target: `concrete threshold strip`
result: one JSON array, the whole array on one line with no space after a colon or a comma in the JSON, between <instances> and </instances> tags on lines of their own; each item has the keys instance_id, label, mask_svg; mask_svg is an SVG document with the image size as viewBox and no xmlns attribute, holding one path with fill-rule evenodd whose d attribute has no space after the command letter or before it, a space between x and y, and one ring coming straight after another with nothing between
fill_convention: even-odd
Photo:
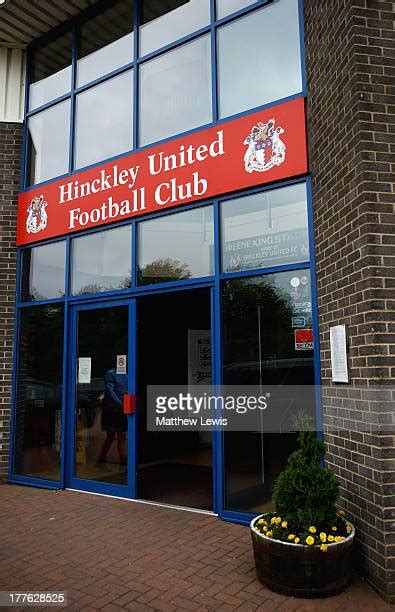
<instances>
[{"instance_id":1,"label":"concrete threshold strip","mask_svg":"<svg viewBox=\"0 0 395 612\"><path fill-rule=\"evenodd\" d=\"M218 518L218 515L212 511L181 506L159 502L152 501L140 499L131 499L119 496L112 495L82 490L71 488L67 488L63 490L98 496L109 498L118 499L123 501L143 504L157 506L165 508L172 509L213 516Z\"/></svg>"}]
</instances>

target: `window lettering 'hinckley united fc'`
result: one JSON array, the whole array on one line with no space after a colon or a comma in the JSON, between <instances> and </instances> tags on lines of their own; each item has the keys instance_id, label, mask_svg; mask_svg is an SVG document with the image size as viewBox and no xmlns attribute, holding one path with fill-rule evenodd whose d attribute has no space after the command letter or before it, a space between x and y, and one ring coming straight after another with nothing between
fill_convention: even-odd
<instances>
[{"instance_id":1,"label":"window lettering 'hinckley united fc'","mask_svg":"<svg viewBox=\"0 0 395 612\"><path fill-rule=\"evenodd\" d=\"M26 191L19 196L17 243L22 245L181 205L235 191L304 174L307 170L304 98L300 98L231 120L177 139L123 156L92 168Z\"/></svg>"}]
</instances>

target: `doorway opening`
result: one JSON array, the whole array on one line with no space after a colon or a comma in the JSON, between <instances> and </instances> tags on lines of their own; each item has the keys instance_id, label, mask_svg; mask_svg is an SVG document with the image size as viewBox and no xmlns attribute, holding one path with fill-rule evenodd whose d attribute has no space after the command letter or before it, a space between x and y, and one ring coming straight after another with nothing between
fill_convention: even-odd
<instances>
[{"instance_id":1,"label":"doorway opening","mask_svg":"<svg viewBox=\"0 0 395 612\"><path fill-rule=\"evenodd\" d=\"M207 510L213 510L212 432L147 431L147 411L153 407L147 406L147 385L181 385L196 384L196 373L200 366L200 383L211 384L211 322L210 289L206 288L151 295L137 299L137 327L138 331L137 350L137 385L139 400L137 429L137 490L139 499Z\"/></svg>"}]
</instances>

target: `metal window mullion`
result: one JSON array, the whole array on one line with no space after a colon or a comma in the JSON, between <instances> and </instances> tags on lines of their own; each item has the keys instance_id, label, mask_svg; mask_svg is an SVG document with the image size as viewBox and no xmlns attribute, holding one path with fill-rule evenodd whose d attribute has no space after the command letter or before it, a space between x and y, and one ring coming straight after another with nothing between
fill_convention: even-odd
<instances>
[{"instance_id":1,"label":"metal window mullion","mask_svg":"<svg viewBox=\"0 0 395 612\"><path fill-rule=\"evenodd\" d=\"M66 237L66 248L65 253L66 251L65 272L65 297L66 299L70 296L71 277L71 257L72 241L72 237Z\"/></svg>"},{"instance_id":2,"label":"metal window mullion","mask_svg":"<svg viewBox=\"0 0 395 612\"><path fill-rule=\"evenodd\" d=\"M63 102L68 100L71 96L71 91L53 99L46 103L27 112L26 115L27 118L37 115Z\"/></svg>"},{"instance_id":3,"label":"metal window mullion","mask_svg":"<svg viewBox=\"0 0 395 612\"><path fill-rule=\"evenodd\" d=\"M274 0L256 0L256 2L241 9L227 15L217 20L216 21L216 25L224 25L237 20L247 14L252 13L272 3Z\"/></svg>"},{"instance_id":4,"label":"metal window mullion","mask_svg":"<svg viewBox=\"0 0 395 612\"><path fill-rule=\"evenodd\" d=\"M134 21L133 26L134 35L133 74L133 120L132 124L133 134L133 149L136 150L138 146L139 136L138 137L139 128L138 124L139 114L139 68L138 64L139 50L139 32L140 4L139 0L135 0L133 17Z\"/></svg>"},{"instance_id":5,"label":"metal window mullion","mask_svg":"<svg viewBox=\"0 0 395 612\"><path fill-rule=\"evenodd\" d=\"M68 351L68 329L69 305L67 301L65 301L63 307L63 315L64 319L63 324L63 351L62 378L61 423L60 457L60 467L59 465L60 473L60 487L64 489L66 481L66 469L67 447L66 442L69 438L66 429L67 410L68 392L68 384L66 384L68 373L68 365L67 361Z\"/></svg>"},{"instance_id":6,"label":"metal window mullion","mask_svg":"<svg viewBox=\"0 0 395 612\"><path fill-rule=\"evenodd\" d=\"M222 344L221 321L221 281L220 277L221 257L221 250L220 205L219 201L215 201L214 206L214 248L215 268L214 287L212 293L214 298L213 311L213 339L212 343L213 349L213 381L215 394L220 394L222 386ZM224 507L224 467L223 444L223 432L219 426L213 433L213 443L215 470L215 484L214 488L215 494L215 512L222 518Z\"/></svg>"},{"instance_id":7,"label":"metal window mullion","mask_svg":"<svg viewBox=\"0 0 395 612\"><path fill-rule=\"evenodd\" d=\"M306 61L305 55L304 32L304 19L303 0L298 0L298 13L299 29L300 51L302 85L303 96L306 97L307 95L307 84Z\"/></svg>"},{"instance_id":8,"label":"metal window mullion","mask_svg":"<svg viewBox=\"0 0 395 612\"><path fill-rule=\"evenodd\" d=\"M149 53L144 56L136 58L139 65L149 61L167 53L169 51L174 50L207 34L210 34L211 29L211 25L207 25L183 37Z\"/></svg>"},{"instance_id":9,"label":"metal window mullion","mask_svg":"<svg viewBox=\"0 0 395 612\"><path fill-rule=\"evenodd\" d=\"M71 88L70 111L70 126L69 149L69 173L73 173L74 163L75 135L75 125L76 95L75 91L76 87L77 67L78 55L78 40L79 26L74 23L72 34L72 79Z\"/></svg>"},{"instance_id":10,"label":"metal window mullion","mask_svg":"<svg viewBox=\"0 0 395 612\"><path fill-rule=\"evenodd\" d=\"M132 245L131 254L131 275L132 289L135 289L137 285L137 267L138 263L137 254L137 243L138 239L137 234L138 234L137 229L137 221L134 220L131 227L132 231L131 236Z\"/></svg>"},{"instance_id":11,"label":"metal window mullion","mask_svg":"<svg viewBox=\"0 0 395 612\"><path fill-rule=\"evenodd\" d=\"M313 351L314 367L315 396L316 402L316 428L318 437L322 437L323 427L322 407L321 386L321 374L320 343L318 305L316 269L314 230L314 221L313 202L311 177L309 175L306 180L307 202L309 245L310 265L309 263L310 275L311 299L312 316L313 338L314 353Z\"/></svg>"},{"instance_id":12,"label":"metal window mullion","mask_svg":"<svg viewBox=\"0 0 395 612\"><path fill-rule=\"evenodd\" d=\"M98 77L93 80L83 84L75 88L75 94L77 95L95 87L105 82L130 70L134 68L134 63L135 62L131 61L105 74Z\"/></svg>"},{"instance_id":13,"label":"metal window mullion","mask_svg":"<svg viewBox=\"0 0 395 612\"><path fill-rule=\"evenodd\" d=\"M214 124L218 119L218 77L217 64L218 66L217 57L217 30L215 26L216 16L216 0L210 0L210 4L211 22L210 27L211 49L211 69L212 91L212 117Z\"/></svg>"}]
</instances>

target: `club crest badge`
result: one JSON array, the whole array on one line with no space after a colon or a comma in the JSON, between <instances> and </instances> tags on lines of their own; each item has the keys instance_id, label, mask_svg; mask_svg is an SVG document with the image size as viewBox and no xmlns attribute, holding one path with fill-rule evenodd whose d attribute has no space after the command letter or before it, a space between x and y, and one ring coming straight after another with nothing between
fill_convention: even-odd
<instances>
[{"instance_id":1,"label":"club crest badge","mask_svg":"<svg viewBox=\"0 0 395 612\"><path fill-rule=\"evenodd\" d=\"M48 216L46 211L47 203L44 199L43 194L38 197L33 198L30 204L27 209L28 216L26 223L26 228L27 232L35 234L43 230L47 227Z\"/></svg>"},{"instance_id":2,"label":"club crest badge","mask_svg":"<svg viewBox=\"0 0 395 612\"><path fill-rule=\"evenodd\" d=\"M249 173L256 172L264 172L275 166L279 166L285 161L286 153L286 147L280 136L286 131L281 126L275 127L275 119L271 118L266 124L260 122L252 128L251 132L245 139L243 144L248 146L244 159L245 170Z\"/></svg>"}]
</instances>

